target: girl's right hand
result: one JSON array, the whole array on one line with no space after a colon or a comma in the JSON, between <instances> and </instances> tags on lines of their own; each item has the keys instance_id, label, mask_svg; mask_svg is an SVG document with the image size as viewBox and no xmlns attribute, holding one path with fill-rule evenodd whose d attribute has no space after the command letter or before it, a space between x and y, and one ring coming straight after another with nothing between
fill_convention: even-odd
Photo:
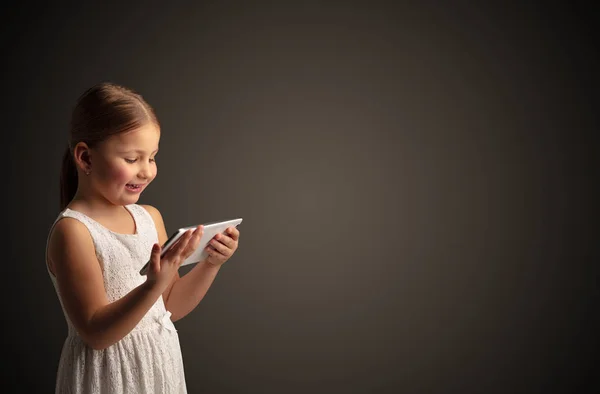
<instances>
[{"instance_id":1,"label":"girl's right hand","mask_svg":"<svg viewBox=\"0 0 600 394\"><path fill-rule=\"evenodd\" d=\"M147 274L147 281L151 283L162 292L167 289L168 285L172 282L174 276L183 262L197 249L200 240L203 234L203 226L201 225L194 229L188 230L170 249L161 259L161 248L159 244L154 244L151 254L150 263Z\"/></svg>"}]
</instances>

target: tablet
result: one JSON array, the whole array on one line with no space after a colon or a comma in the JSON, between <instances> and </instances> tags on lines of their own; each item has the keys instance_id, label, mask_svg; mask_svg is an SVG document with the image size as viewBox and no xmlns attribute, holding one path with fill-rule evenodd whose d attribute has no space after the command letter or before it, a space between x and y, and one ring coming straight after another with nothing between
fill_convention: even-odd
<instances>
[{"instance_id":1,"label":"tablet","mask_svg":"<svg viewBox=\"0 0 600 394\"><path fill-rule=\"evenodd\" d=\"M207 258L208 254L205 249L209 242L219 233L225 233L226 229L230 227L237 227L242 222L242 218L232 219L231 220L210 222L203 224L203 234L197 249L180 265L183 266L199 262ZM190 226L180 228L170 236L163 246L161 252L161 257L165 254L176 241L189 230L197 228L199 226ZM146 275L150 262L149 260L142 268L139 273L142 275Z\"/></svg>"}]
</instances>

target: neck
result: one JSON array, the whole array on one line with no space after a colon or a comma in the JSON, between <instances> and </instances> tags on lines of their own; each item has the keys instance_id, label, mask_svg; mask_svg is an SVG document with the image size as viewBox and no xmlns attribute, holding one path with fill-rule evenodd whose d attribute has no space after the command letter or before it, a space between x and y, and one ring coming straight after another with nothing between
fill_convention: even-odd
<instances>
[{"instance_id":1,"label":"neck","mask_svg":"<svg viewBox=\"0 0 600 394\"><path fill-rule=\"evenodd\" d=\"M109 215L121 210L123 207L120 205L115 205L102 196L84 187L78 187L77 191L68 206L70 208L82 208L88 211L103 215Z\"/></svg>"}]
</instances>

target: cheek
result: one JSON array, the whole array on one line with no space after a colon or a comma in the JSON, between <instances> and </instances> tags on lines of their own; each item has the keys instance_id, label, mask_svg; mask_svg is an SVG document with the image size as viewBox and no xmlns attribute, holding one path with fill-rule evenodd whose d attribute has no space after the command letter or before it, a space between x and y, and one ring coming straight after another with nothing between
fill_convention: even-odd
<instances>
[{"instance_id":1,"label":"cheek","mask_svg":"<svg viewBox=\"0 0 600 394\"><path fill-rule=\"evenodd\" d=\"M133 173L132 169L131 169L126 166L118 165L111 165L107 170L107 174L110 180L113 182L121 184L125 184L131 180Z\"/></svg>"}]
</instances>

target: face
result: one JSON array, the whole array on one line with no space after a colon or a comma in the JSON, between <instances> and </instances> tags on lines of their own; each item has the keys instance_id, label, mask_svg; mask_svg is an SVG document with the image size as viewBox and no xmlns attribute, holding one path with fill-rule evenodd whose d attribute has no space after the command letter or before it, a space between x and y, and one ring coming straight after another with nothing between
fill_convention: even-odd
<instances>
[{"instance_id":1,"label":"face","mask_svg":"<svg viewBox=\"0 0 600 394\"><path fill-rule=\"evenodd\" d=\"M94 150L91 157L92 169L90 176L94 188L102 194L104 198L116 205L124 205L136 203L144 190L157 175L157 168L155 157L158 151L160 136L160 130L153 124L148 124L138 129L128 132L115 135L97 146Z\"/></svg>"}]
</instances>

